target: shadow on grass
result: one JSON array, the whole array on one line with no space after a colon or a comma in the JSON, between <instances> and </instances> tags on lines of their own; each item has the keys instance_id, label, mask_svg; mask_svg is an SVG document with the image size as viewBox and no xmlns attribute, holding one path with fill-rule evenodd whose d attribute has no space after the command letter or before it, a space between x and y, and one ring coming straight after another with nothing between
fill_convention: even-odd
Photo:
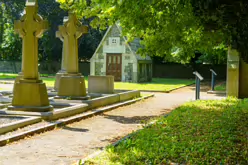
<instances>
[{"instance_id":1,"label":"shadow on grass","mask_svg":"<svg viewBox=\"0 0 248 165\"><path fill-rule=\"evenodd\" d=\"M209 101L198 101L184 104L184 105L171 112L169 116L160 118L156 123L136 133L128 139L124 140L116 147L109 147L105 153L91 162L110 164L168 164L172 163L187 164L248 164L248 134L248 100L240 100L229 98L227 100Z\"/></svg>"}]
</instances>

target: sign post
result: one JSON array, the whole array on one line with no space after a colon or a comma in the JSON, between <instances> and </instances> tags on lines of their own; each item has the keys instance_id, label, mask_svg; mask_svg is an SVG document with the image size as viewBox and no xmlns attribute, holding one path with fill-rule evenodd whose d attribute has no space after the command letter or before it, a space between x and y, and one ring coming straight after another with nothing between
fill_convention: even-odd
<instances>
[{"instance_id":1,"label":"sign post","mask_svg":"<svg viewBox=\"0 0 248 165\"><path fill-rule=\"evenodd\" d=\"M210 69L210 70L212 74L211 78L212 76L211 81L211 90L214 91L215 85L215 80L216 82L215 78L217 75L217 73L212 69Z\"/></svg>"},{"instance_id":2,"label":"sign post","mask_svg":"<svg viewBox=\"0 0 248 165\"><path fill-rule=\"evenodd\" d=\"M196 100L200 99L200 81L204 80L203 79L203 77L196 71L192 73L196 76L196 85L195 98Z\"/></svg>"}]
</instances>

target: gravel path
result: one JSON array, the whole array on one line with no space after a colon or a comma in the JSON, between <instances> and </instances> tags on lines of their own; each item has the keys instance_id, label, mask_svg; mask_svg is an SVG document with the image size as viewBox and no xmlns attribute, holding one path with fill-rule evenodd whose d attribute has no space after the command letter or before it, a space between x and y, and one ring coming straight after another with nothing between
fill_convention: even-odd
<instances>
[{"instance_id":1,"label":"gravel path","mask_svg":"<svg viewBox=\"0 0 248 165\"><path fill-rule=\"evenodd\" d=\"M8 117L0 116L0 126L4 124L6 124L20 120L25 119L25 117Z\"/></svg>"},{"instance_id":2,"label":"gravel path","mask_svg":"<svg viewBox=\"0 0 248 165\"><path fill-rule=\"evenodd\" d=\"M12 91L13 89L13 84L1 84L0 82L0 91Z\"/></svg>"},{"instance_id":3,"label":"gravel path","mask_svg":"<svg viewBox=\"0 0 248 165\"><path fill-rule=\"evenodd\" d=\"M56 164L63 165L71 164L93 153L99 149L112 143L124 136L136 130L141 128L141 121L150 119L168 113L177 106L194 99L194 87L186 87L188 88L181 89L168 94L164 93L154 93L156 97L123 107L121 107L98 116L93 117L76 123L71 124L59 129L34 136L0 148L0 165L7 165L11 164L20 165L52 165ZM221 99L224 97L213 95L209 95L202 91L201 96L202 99Z\"/></svg>"}]
</instances>

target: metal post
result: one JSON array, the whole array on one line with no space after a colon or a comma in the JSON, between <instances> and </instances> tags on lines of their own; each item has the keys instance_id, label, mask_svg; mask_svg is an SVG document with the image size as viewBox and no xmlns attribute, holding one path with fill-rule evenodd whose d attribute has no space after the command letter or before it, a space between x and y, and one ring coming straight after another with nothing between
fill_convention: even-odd
<instances>
[{"instance_id":1,"label":"metal post","mask_svg":"<svg viewBox=\"0 0 248 165\"><path fill-rule=\"evenodd\" d=\"M211 83L211 90L214 91L215 85L215 78L217 75L214 70L210 69L210 70L212 74L211 78L212 76Z\"/></svg>"},{"instance_id":2,"label":"metal post","mask_svg":"<svg viewBox=\"0 0 248 165\"><path fill-rule=\"evenodd\" d=\"M211 90L214 91L215 85L215 76L213 72L212 71L212 75L211 86Z\"/></svg>"},{"instance_id":3,"label":"metal post","mask_svg":"<svg viewBox=\"0 0 248 165\"><path fill-rule=\"evenodd\" d=\"M196 75L196 79L195 77L196 81L195 94L195 100L198 100L198 79Z\"/></svg>"},{"instance_id":4,"label":"metal post","mask_svg":"<svg viewBox=\"0 0 248 165\"><path fill-rule=\"evenodd\" d=\"M196 100L200 99L200 81L204 80L203 79L203 77L196 71L192 73L195 74L196 80L195 79L196 83L195 94L195 98Z\"/></svg>"},{"instance_id":5,"label":"metal post","mask_svg":"<svg viewBox=\"0 0 248 165\"><path fill-rule=\"evenodd\" d=\"M196 79L196 100L200 99L200 80L197 76Z\"/></svg>"},{"instance_id":6,"label":"metal post","mask_svg":"<svg viewBox=\"0 0 248 165\"><path fill-rule=\"evenodd\" d=\"M200 79L198 77L198 99L200 99Z\"/></svg>"}]
</instances>

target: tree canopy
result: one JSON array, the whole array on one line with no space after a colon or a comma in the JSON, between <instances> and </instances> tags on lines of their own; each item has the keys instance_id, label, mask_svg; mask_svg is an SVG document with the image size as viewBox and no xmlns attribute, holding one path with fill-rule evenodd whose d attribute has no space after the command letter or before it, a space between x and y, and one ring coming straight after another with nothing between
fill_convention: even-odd
<instances>
[{"instance_id":1,"label":"tree canopy","mask_svg":"<svg viewBox=\"0 0 248 165\"><path fill-rule=\"evenodd\" d=\"M247 44L247 20L248 22L246 11L248 4L245 0L141 0L137 1L129 0L113 0L109 1L101 0L57 0L57 3L53 0L39 0L39 13L50 22L50 28L39 42L39 60L56 60L61 58L61 50L62 44L60 40L55 38L55 32L57 29L58 25L62 24L63 17L67 15L67 11L75 12L79 16L83 23L90 26L90 33L79 40L80 45L79 50L81 59L89 59L93 54L103 35L106 28L116 22L120 23L123 30L123 35L127 36L130 41L135 37L141 38L144 46L140 51L141 54L148 54L151 56L159 56L164 60L184 63L190 62L195 55L194 51L198 51L203 54L201 58L210 62L217 61L225 61L227 47L231 46L239 51L243 60L248 61ZM14 0L0 1L0 59L20 59L21 49L21 39L14 33L13 26L13 21L20 18L24 8L25 1Z\"/></svg>"},{"instance_id":2,"label":"tree canopy","mask_svg":"<svg viewBox=\"0 0 248 165\"><path fill-rule=\"evenodd\" d=\"M14 20L20 19L23 13L25 6L25 0L10 0L6 1L1 1L0 4L0 60L21 60L21 51L22 47L21 39L14 31ZM39 0L39 13L43 18L48 20L49 24L49 29L45 32L43 36L39 41L39 61L58 61L61 59L62 51L62 43L57 37L56 39L55 33L58 29L59 25L63 24L63 17L68 15L67 11L64 10L59 7L60 4L53 0ZM79 41L79 60L82 61L88 60L91 57L95 50L103 35L104 31L103 32L98 29L94 29L90 27L90 32L82 37ZM86 19L82 19L84 24L89 25L89 21Z\"/></svg>"},{"instance_id":3,"label":"tree canopy","mask_svg":"<svg viewBox=\"0 0 248 165\"><path fill-rule=\"evenodd\" d=\"M201 22L205 28L206 31L212 30L213 31L220 30L224 34L222 39L224 40L226 44L236 49L240 52L240 55L247 63L248 61L248 15L247 11L248 5L248 0L190 0L193 7L193 11L195 15Z\"/></svg>"},{"instance_id":4,"label":"tree canopy","mask_svg":"<svg viewBox=\"0 0 248 165\"><path fill-rule=\"evenodd\" d=\"M123 28L123 34L132 39L132 37L139 37L143 39L143 44L146 46L143 52L158 56L165 56L168 60L173 59L177 59L183 61L189 61L195 50L208 53L219 52L219 51L226 52L228 45L239 50L243 59L247 59L246 46L247 34L246 30L247 24L247 17L246 10L248 1L242 0L148 0L141 0L137 1L129 0L115 0L111 1L97 0L86 1L82 0L58 0L61 4L62 8L76 12L79 16L91 18L95 18L92 22L93 25L98 25L101 27L106 27L106 23L112 24L113 22L120 21L120 23Z\"/></svg>"}]
</instances>

